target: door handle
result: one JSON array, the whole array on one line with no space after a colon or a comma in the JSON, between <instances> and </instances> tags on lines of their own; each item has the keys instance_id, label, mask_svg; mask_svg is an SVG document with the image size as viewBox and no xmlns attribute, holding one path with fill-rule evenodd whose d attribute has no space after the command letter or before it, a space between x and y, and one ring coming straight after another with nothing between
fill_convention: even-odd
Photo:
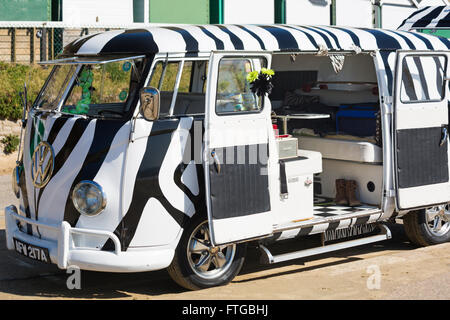
<instances>
[{"instance_id":1,"label":"door handle","mask_svg":"<svg viewBox=\"0 0 450 320\"><path fill-rule=\"evenodd\" d=\"M213 151L212 149L211 153L211 157L213 158L216 170L219 175L221 171L221 167L219 159L214 149Z\"/></svg>"},{"instance_id":2,"label":"door handle","mask_svg":"<svg viewBox=\"0 0 450 320\"><path fill-rule=\"evenodd\" d=\"M442 127L441 132L442 133L441 137L440 146L443 146L446 141L447 141L448 135L448 131L447 127Z\"/></svg>"}]
</instances>

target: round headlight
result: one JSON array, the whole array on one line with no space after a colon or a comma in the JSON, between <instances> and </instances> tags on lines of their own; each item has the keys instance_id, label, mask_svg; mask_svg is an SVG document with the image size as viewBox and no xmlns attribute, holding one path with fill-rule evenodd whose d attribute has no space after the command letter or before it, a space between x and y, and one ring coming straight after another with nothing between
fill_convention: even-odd
<instances>
[{"instance_id":1,"label":"round headlight","mask_svg":"<svg viewBox=\"0 0 450 320\"><path fill-rule=\"evenodd\" d=\"M101 213L106 206L106 196L103 191L101 187L98 183L91 181L82 181L76 185L72 193L72 200L75 207L82 215L89 216L91 217Z\"/></svg>"}]
</instances>

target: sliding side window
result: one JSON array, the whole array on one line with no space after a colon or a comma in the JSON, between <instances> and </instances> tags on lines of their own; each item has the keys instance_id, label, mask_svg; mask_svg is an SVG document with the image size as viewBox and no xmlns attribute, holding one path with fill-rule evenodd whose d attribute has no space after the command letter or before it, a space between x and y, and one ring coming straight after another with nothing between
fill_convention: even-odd
<instances>
[{"instance_id":1,"label":"sliding side window","mask_svg":"<svg viewBox=\"0 0 450 320\"><path fill-rule=\"evenodd\" d=\"M160 89L160 117L164 117L169 115L169 113L174 93L177 75L179 68L180 62L175 62L171 61L167 62L163 61L160 61L156 63L153 71L150 83L150 86Z\"/></svg>"},{"instance_id":2,"label":"sliding side window","mask_svg":"<svg viewBox=\"0 0 450 320\"><path fill-rule=\"evenodd\" d=\"M160 117L188 115L197 115L205 113L205 100L206 74L208 66L208 61L198 60L189 61L160 61L155 64L150 82L150 86L160 89ZM173 113L171 114L171 109L173 103ZM180 80L177 87L177 79Z\"/></svg>"}]
</instances>

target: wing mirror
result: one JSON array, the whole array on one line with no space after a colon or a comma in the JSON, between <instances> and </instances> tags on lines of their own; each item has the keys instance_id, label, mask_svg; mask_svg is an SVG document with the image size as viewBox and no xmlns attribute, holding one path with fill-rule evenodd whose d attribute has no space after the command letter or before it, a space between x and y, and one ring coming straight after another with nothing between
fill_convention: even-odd
<instances>
[{"instance_id":1,"label":"wing mirror","mask_svg":"<svg viewBox=\"0 0 450 320\"><path fill-rule=\"evenodd\" d=\"M152 121L158 119L159 115L160 105L160 94L159 90L153 87L145 87L140 90L140 112L143 117L147 120Z\"/></svg>"}]
</instances>

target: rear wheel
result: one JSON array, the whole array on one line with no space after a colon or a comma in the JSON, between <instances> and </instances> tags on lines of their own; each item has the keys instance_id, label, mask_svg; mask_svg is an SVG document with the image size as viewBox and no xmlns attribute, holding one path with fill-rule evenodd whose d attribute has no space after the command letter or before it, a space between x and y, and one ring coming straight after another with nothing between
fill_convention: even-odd
<instances>
[{"instance_id":1,"label":"rear wheel","mask_svg":"<svg viewBox=\"0 0 450 320\"><path fill-rule=\"evenodd\" d=\"M450 241L450 205L441 205L408 213L404 218L405 231L410 241L417 245L423 246L427 246L435 244L438 244Z\"/></svg>"},{"instance_id":2,"label":"rear wheel","mask_svg":"<svg viewBox=\"0 0 450 320\"><path fill-rule=\"evenodd\" d=\"M175 257L167 270L172 279L182 287L192 290L196 290L216 286L224 285L230 282L239 272L244 262L246 249L246 244L234 244L218 246L212 246L210 236L208 221L203 217L194 217L185 230L175 253Z\"/></svg>"}]
</instances>

